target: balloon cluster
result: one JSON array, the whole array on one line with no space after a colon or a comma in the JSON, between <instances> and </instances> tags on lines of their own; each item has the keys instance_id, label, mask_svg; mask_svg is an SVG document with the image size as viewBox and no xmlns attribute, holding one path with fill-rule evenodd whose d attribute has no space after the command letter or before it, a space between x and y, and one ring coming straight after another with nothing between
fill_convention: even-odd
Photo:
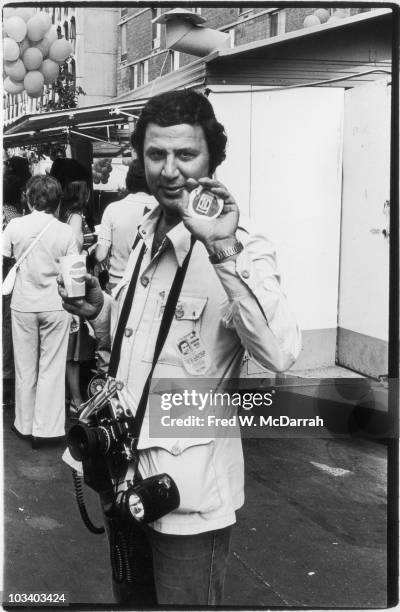
<instances>
[{"instance_id":1,"label":"balloon cluster","mask_svg":"<svg viewBox=\"0 0 400 612\"><path fill-rule=\"evenodd\" d=\"M111 158L102 158L104 159L99 159L94 162L92 170L93 177L93 181L96 185L100 183L105 184L108 182L110 174L112 170L112 162Z\"/></svg>"},{"instance_id":2,"label":"balloon cluster","mask_svg":"<svg viewBox=\"0 0 400 612\"><path fill-rule=\"evenodd\" d=\"M49 14L31 7L23 7L15 8L7 7L2 10L4 20L3 29L4 88L7 93L14 94L22 93L24 89L29 97L36 98L43 94L44 86L53 83L59 75L59 68L72 52L72 46L67 40L58 38L57 30Z\"/></svg>"},{"instance_id":3,"label":"balloon cluster","mask_svg":"<svg viewBox=\"0 0 400 612\"><path fill-rule=\"evenodd\" d=\"M323 23L331 23L337 21L347 16L344 10L336 10L334 14L330 15L329 11L324 8L318 8L310 15L306 16L303 23L303 27L305 28L320 25Z\"/></svg>"}]
</instances>

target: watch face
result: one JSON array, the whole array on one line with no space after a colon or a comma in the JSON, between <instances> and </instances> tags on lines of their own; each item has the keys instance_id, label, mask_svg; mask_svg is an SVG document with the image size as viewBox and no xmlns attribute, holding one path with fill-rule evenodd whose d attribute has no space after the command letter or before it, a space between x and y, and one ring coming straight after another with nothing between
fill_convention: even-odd
<instances>
[{"instance_id":1,"label":"watch face","mask_svg":"<svg viewBox=\"0 0 400 612\"><path fill-rule=\"evenodd\" d=\"M205 219L211 220L219 216L223 208L223 200L214 195L213 193L199 186L190 193L188 208L189 212L194 216L201 217Z\"/></svg>"}]
</instances>

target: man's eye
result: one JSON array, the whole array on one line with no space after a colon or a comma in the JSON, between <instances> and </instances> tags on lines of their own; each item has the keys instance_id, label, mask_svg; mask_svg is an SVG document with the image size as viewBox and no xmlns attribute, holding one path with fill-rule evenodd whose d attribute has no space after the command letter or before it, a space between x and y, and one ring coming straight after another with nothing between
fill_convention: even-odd
<instances>
[{"instance_id":1,"label":"man's eye","mask_svg":"<svg viewBox=\"0 0 400 612\"><path fill-rule=\"evenodd\" d=\"M151 160L156 161L162 160L164 156L162 152L156 151L151 151L153 152L149 152L147 155Z\"/></svg>"},{"instance_id":2,"label":"man's eye","mask_svg":"<svg viewBox=\"0 0 400 612\"><path fill-rule=\"evenodd\" d=\"M188 161L194 158L195 156L195 154L191 152L186 152L184 151L179 153L179 158L184 161Z\"/></svg>"}]
</instances>

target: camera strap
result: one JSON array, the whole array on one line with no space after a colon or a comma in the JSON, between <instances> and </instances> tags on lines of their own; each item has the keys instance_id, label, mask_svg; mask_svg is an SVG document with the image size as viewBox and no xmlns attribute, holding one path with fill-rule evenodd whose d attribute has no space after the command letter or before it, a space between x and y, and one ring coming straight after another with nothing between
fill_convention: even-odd
<instances>
[{"instance_id":1,"label":"camera strap","mask_svg":"<svg viewBox=\"0 0 400 612\"><path fill-rule=\"evenodd\" d=\"M141 429L146 409L152 376L170 329L179 297L195 242L195 238L192 235L191 240L190 248L181 266L177 270L169 292L156 341L154 354L150 371L145 383L140 401L138 405L134 421L133 428L134 443L132 450L136 450ZM112 378L116 377L117 372L120 359L122 340L131 309L141 265L145 251L145 245L143 242L132 276L126 295L118 322L111 353L109 365L108 376ZM132 249L135 249L140 238L138 234Z\"/></svg>"}]
</instances>

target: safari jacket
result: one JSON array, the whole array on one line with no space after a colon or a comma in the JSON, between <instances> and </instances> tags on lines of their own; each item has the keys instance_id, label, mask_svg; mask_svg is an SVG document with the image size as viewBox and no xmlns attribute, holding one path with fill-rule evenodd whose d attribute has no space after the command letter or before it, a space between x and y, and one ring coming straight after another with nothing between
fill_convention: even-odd
<instances>
[{"instance_id":1,"label":"safari jacket","mask_svg":"<svg viewBox=\"0 0 400 612\"><path fill-rule=\"evenodd\" d=\"M274 371L283 371L291 367L300 352L300 332L281 289L274 248L264 235L251 233L240 224L236 235L245 248L237 257L215 265L211 264L203 243L196 241L168 335L153 375L153 381L168 381L169 389L188 387L209 379L216 383L238 377L245 350L255 360L265 368ZM192 436L181 436L178 428L166 430L164 437L161 429L151 430L151 411L148 407L138 446L140 453L140 473L145 477L166 472L174 479L179 489L181 502L177 510L166 515L152 525L158 531L173 534L192 534L222 528L235 522L235 512L244 502L244 474L243 457L239 430L232 427L227 435L213 436L194 427ZM111 342L129 283L143 240L146 246L130 314L124 334L117 377L124 385L120 393L120 402L135 412L152 362L156 340L166 299L178 266L181 266L190 247L190 233L181 222L169 232L163 248L151 259L151 246L160 210L159 206L145 217L138 229L141 239L131 255L124 275L111 296L106 296L102 310L92 323L97 337ZM201 350L206 359L200 366L188 367L179 348L180 342L192 333L201 343ZM189 407L191 414L197 413L197 408Z\"/></svg>"}]
</instances>

